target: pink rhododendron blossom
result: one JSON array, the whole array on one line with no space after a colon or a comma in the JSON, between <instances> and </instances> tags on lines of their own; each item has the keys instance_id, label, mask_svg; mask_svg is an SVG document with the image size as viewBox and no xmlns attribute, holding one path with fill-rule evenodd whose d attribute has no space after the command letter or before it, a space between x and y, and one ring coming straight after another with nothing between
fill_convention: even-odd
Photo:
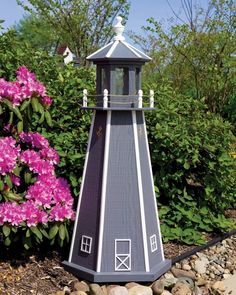
<instances>
[{"instance_id":1,"label":"pink rhododendron blossom","mask_svg":"<svg viewBox=\"0 0 236 295\"><path fill-rule=\"evenodd\" d=\"M56 204L52 209L50 213L50 219L52 220L59 221L63 221L65 219L71 219L73 220L75 216L74 211L70 208L72 207L67 206L63 206L59 204Z\"/></svg>"},{"instance_id":2,"label":"pink rhododendron blossom","mask_svg":"<svg viewBox=\"0 0 236 295\"><path fill-rule=\"evenodd\" d=\"M17 81L7 81L1 77L0 82L0 102L4 97L12 102L13 106L18 106L26 99L30 98L34 96L39 97L44 105L51 105L52 99L46 95L46 91L45 87L42 83L37 80L35 74L31 73L26 67L22 66L17 71Z\"/></svg>"},{"instance_id":3,"label":"pink rhododendron blossom","mask_svg":"<svg viewBox=\"0 0 236 295\"><path fill-rule=\"evenodd\" d=\"M17 186L21 185L20 184L20 177L16 176L17 175L12 174L10 177L13 184Z\"/></svg>"},{"instance_id":4,"label":"pink rhododendron blossom","mask_svg":"<svg viewBox=\"0 0 236 295\"><path fill-rule=\"evenodd\" d=\"M56 150L52 148L43 148L43 149L39 151L39 153L41 157L41 158L46 159L52 164L58 164L59 162L59 156Z\"/></svg>"},{"instance_id":5,"label":"pink rhododendron blossom","mask_svg":"<svg viewBox=\"0 0 236 295\"><path fill-rule=\"evenodd\" d=\"M45 138L40 134L36 132L34 133L30 132L28 133L22 132L21 131L20 136L21 141L30 144L34 148L42 149L43 148L47 148L49 147L49 143L47 139Z\"/></svg>"},{"instance_id":6,"label":"pink rhododendron blossom","mask_svg":"<svg viewBox=\"0 0 236 295\"><path fill-rule=\"evenodd\" d=\"M0 174L5 175L5 174L13 171L15 167L17 162L17 158L19 157L20 152L20 148L16 145L16 141L11 137L6 137L4 138L0 138Z\"/></svg>"}]
</instances>

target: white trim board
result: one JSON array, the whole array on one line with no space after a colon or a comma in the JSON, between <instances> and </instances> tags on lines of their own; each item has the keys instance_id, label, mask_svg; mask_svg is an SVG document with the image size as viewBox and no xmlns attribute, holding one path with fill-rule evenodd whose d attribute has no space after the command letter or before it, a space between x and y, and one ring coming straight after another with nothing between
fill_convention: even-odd
<instances>
[{"instance_id":1,"label":"white trim board","mask_svg":"<svg viewBox=\"0 0 236 295\"><path fill-rule=\"evenodd\" d=\"M141 171L140 156L139 146L138 139L138 132L137 127L136 112L132 110L133 131L134 135L135 153L138 183L139 198L140 204L141 222L142 226L143 244L144 252L145 268L146 272L150 272L149 257L147 239L146 223L145 219L144 200L143 192L142 179Z\"/></svg>"},{"instance_id":2,"label":"white trim board","mask_svg":"<svg viewBox=\"0 0 236 295\"><path fill-rule=\"evenodd\" d=\"M105 213L105 209L106 197L107 183L108 161L109 157L110 134L111 126L111 111L107 111L106 133L105 140L104 160L103 169L102 187L101 196L101 206L100 213L99 234L98 247L97 264L96 271L99 272L101 271L102 248L103 244L104 224Z\"/></svg>"}]
</instances>

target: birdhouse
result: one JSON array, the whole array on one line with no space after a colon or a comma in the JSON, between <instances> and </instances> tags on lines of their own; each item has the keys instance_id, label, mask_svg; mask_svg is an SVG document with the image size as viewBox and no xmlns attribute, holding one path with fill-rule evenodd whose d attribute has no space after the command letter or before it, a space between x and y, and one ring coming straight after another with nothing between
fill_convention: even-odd
<instances>
[{"instance_id":1,"label":"birdhouse","mask_svg":"<svg viewBox=\"0 0 236 295\"><path fill-rule=\"evenodd\" d=\"M154 110L154 100L152 90L146 103L141 89L141 70L144 63L152 59L126 42L122 34L124 29L121 17L117 17L117 23L114 27L115 36L112 42L90 55L87 59L95 64L97 68L96 95L96 105L90 106L88 93L84 89L83 108L93 110L93 115L84 168L80 193L69 258L64 264L67 269L82 278L95 282L150 281L154 280L170 268L171 262L164 257L152 171L145 121L144 112Z\"/></svg>"}]
</instances>

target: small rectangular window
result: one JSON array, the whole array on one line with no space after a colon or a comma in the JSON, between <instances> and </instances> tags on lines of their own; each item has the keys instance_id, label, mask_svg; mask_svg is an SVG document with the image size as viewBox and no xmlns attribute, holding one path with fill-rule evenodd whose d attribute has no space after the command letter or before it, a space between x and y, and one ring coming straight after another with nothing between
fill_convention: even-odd
<instances>
[{"instance_id":1,"label":"small rectangular window","mask_svg":"<svg viewBox=\"0 0 236 295\"><path fill-rule=\"evenodd\" d=\"M155 234L151 236L150 239L151 252L155 252L158 248L157 247L157 239Z\"/></svg>"},{"instance_id":2,"label":"small rectangular window","mask_svg":"<svg viewBox=\"0 0 236 295\"><path fill-rule=\"evenodd\" d=\"M82 235L81 244L81 249L80 247L81 252L84 252L89 254L91 253L92 243L92 238L84 235Z\"/></svg>"}]
</instances>

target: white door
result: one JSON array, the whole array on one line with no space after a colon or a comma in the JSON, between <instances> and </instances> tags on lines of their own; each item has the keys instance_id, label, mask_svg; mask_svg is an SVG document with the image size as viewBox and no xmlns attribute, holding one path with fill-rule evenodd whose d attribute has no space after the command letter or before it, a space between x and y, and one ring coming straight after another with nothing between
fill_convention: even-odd
<instances>
[{"instance_id":1,"label":"white door","mask_svg":"<svg viewBox=\"0 0 236 295\"><path fill-rule=\"evenodd\" d=\"M131 271L131 240L129 239L116 239L115 242L115 271Z\"/></svg>"}]
</instances>

